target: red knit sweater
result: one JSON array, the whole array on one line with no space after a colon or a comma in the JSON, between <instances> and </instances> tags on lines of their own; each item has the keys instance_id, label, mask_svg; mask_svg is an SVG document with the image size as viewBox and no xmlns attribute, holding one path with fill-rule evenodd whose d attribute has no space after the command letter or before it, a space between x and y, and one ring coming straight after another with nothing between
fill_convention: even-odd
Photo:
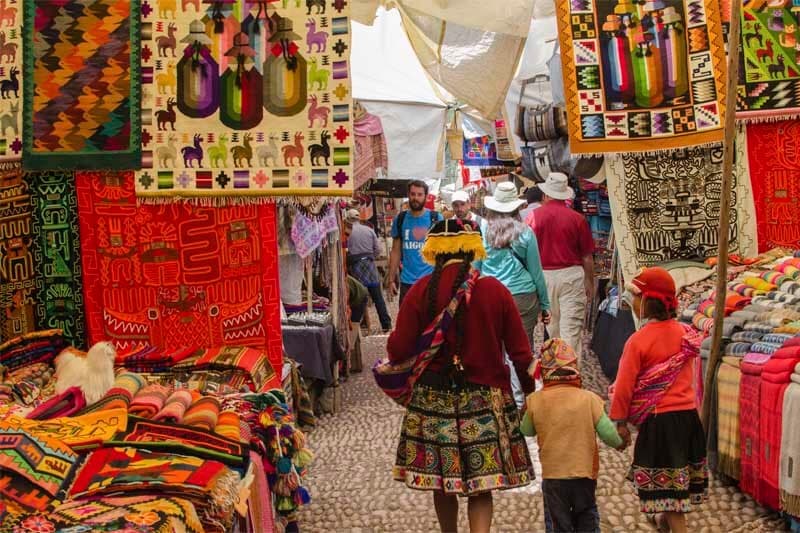
<instances>
[{"instance_id":1,"label":"red knit sweater","mask_svg":"<svg viewBox=\"0 0 800 533\"><path fill-rule=\"evenodd\" d=\"M510 390L510 373L503 356L503 345L511 358L525 393L533 392L535 385L526 372L532 360L531 348L512 294L497 279L486 277L478 280L473 290L471 299L467 309L463 331L457 331L456 324L452 324L447 333L444 348L431 363L427 369L435 371L441 369L450 359L457 335L463 335L462 351L461 356L467 379L471 383ZM418 281L408 292L399 311L395 329L389 337L387 348L391 362L401 362L416 354L416 344L419 337L430 322L429 317L427 291L430 275ZM441 311L450 300L452 287L461 265L457 263L444 267L438 287L437 312Z\"/></svg>"}]
</instances>

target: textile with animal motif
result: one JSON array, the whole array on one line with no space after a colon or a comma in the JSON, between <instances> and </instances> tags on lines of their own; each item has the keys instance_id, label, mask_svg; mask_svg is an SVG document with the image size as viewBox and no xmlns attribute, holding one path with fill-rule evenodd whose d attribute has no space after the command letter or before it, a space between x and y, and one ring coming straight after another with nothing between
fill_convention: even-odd
<instances>
[{"instance_id":1,"label":"textile with animal motif","mask_svg":"<svg viewBox=\"0 0 800 533\"><path fill-rule=\"evenodd\" d=\"M757 0L744 2L741 11L740 63L737 96L737 117L748 122L756 122L779 117L795 117L800 115L800 46L798 40L800 20L795 2L787 0ZM725 37L730 20L730 0L721 1Z\"/></svg>"},{"instance_id":2,"label":"textile with animal motif","mask_svg":"<svg viewBox=\"0 0 800 533\"><path fill-rule=\"evenodd\" d=\"M140 0L122 2L115 0L24 0L25 75L24 80L23 162L26 169L37 170L80 169L123 169L138 168L141 160L140 65Z\"/></svg>"},{"instance_id":3,"label":"textile with animal motif","mask_svg":"<svg viewBox=\"0 0 800 533\"><path fill-rule=\"evenodd\" d=\"M0 341L40 329L62 328L64 336L72 344L79 347L85 346L85 331L76 201L72 173L22 172L19 163L0 163L0 305L3 309L0 319Z\"/></svg>"},{"instance_id":4,"label":"textile with animal motif","mask_svg":"<svg viewBox=\"0 0 800 533\"><path fill-rule=\"evenodd\" d=\"M8 531L31 532L56 532L60 533L89 531L97 533L129 532L146 533L203 533L204 529L193 504L183 498L149 495L137 496L111 497L96 498L91 501L70 500L58 505L49 513L27 514L11 516L4 520L3 525Z\"/></svg>"},{"instance_id":5,"label":"textile with animal motif","mask_svg":"<svg viewBox=\"0 0 800 533\"><path fill-rule=\"evenodd\" d=\"M211 196L215 197L314 194L351 196L353 188L353 142L350 67L350 2L315 0L207 0L155 0L142 14L143 105L142 164L136 178L137 196L155 198Z\"/></svg>"},{"instance_id":6,"label":"textile with animal motif","mask_svg":"<svg viewBox=\"0 0 800 533\"><path fill-rule=\"evenodd\" d=\"M106 441L111 440L118 431L123 431L127 428L128 414L124 408L117 408L79 416L61 417L48 420L33 420L14 414L9 414L0 421L0 428L23 430L32 436L53 439L59 441L73 449L84 449L96 446Z\"/></svg>"},{"instance_id":7,"label":"textile with animal motif","mask_svg":"<svg viewBox=\"0 0 800 533\"><path fill-rule=\"evenodd\" d=\"M279 299L275 205L242 205L217 208L195 206L183 203L158 205L137 205L132 173L77 173L78 193L82 227L87 311L91 342L110 339L121 352L134 350L142 344L149 344L167 352L190 346L248 346L266 350L272 365L279 368L282 355L279 308L273 304Z\"/></svg>"},{"instance_id":8,"label":"textile with animal motif","mask_svg":"<svg viewBox=\"0 0 800 533\"><path fill-rule=\"evenodd\" d=\"M667 154L625 154L606 158L607 182L612 211L616 243L625 279L633 279L641 267L678 259L703 259L717 255L718 231L723 152L721 147L694 147L674 151ZM740 132L736 144L736 162L731 199L729 250L745 257L756 255L756 227L752 195L748 181L746 142L744 134Z\"/></svg>"},{"instance_id":9,"label":"textile with animal motif","mask_svg":"<svg viewBox=\"0 0 800 533\"><path fill-rule=\"evenodd\" d=\"M23 99L22 86L23 54L23 6L20 0L0 0L0 162L19 161L22 156L22 103Z\"/></svg>"},{"instance_id":10,"label":"textile with animal motif","mask_svg":"<svg viewBox=\"0 0 800 533\"><path fill-rule=\"evenodd\" d=\"M726 61L718 1L712 0L661 0L645 2L626 0L573 0L556 2L571 152L575 154L622 152L649 152L719 142L723 139Z\"/></svg>"},{"instance_id":11,"label":"textile with animal motif","mask_svg":"<svg viewBox=\"0 0 800 533\"><path fill-rule=\"evenodd\" d=\"M750 177L755 203L758 234L758 247L761 252L777 247L796 249L800 248L800 158L797 154L798 143L800 143L800 125L795 119L777 122L767 122L747 125L747 139L751 170Z\"/></svg>"},{"instance_id":12,"label":"textile with animal motif","mask_svg":"<svg viewBox=\"0 0 800 533\"><path fill-rule=\"evenodd\" d=\"M183 455L176 455L125 447L121 448L102 448L91 452L75 470L72 482L67 492L69 499L94 499L124 491L130 493L151 491L163 496L183 498L193 503L203 523L210 526L206 531L230 531L240 480L239 474L219 462Z\"/></svg>"}]
</instances>

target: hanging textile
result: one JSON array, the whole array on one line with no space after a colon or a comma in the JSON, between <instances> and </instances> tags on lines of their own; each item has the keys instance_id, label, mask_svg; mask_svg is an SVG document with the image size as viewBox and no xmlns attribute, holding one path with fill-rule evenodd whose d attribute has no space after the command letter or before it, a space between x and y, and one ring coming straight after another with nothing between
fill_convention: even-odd
<instances>
[{"instance_id":1,"label":"hanging textile","mask_svg":"<svg viewBox=\"0 0 800 533\"><path fill-rule=\"evenodd\" d=\"M795 149L800 139L800 124L794 120L777 122L767 122L747 125L747 141L750 158L750 178L755 204L755 208L758 231L758 251L763 252L776 247L800 249L800 160Z\"/></svg>"},{"instance_id":2,"label":"hanging textile","mask_svg":"<svg viewBox=\"0 0 800 533\"><path fill-rule=\"evenodd\" d=\"M353 188L353 142L351 98L349 2L307 2L287 2L244 0L205 1L198 10L187 7L193 2L170 0L154 0L142 16L144 82L142 164L136 178L137 196L166 199L177 197L246 197L301 194L350 196Z\"/></svg>"},{"instance_id":3,"label":"hanging textile","mask_svg":"<svg viewBox=\"0 0 800 533\"><path fill-rule=\"evenodd\" d=\"M21 29L23 25L23 8L18 2L15 7L7 0L0 11L0 24L4 29L0 34L0 100L2 104L0 108L0 163L20 160L22 153L22 118L23 36Z\"/></svg>"},{"instance_id":4,"label":"hanging textile","mask_svg":"<svg viewBox=\"0 0 800 533\"><path fill-rule=\"evenodd\" d=\"M625 154L606 158L607 182L616 244L625 280L633 279L640 267L677 259L703 259L717 255L718 232L723 151L721 147L708 148L694 147L674 151L667 154ZM736 142L736 162L731 199L729 251L746 257L756 255L756 227L752 195L749 186L745 135L741 129Z\"/></svg>"},{"instance_id":5,"label":"hanging textile","mask_svg":"<svg viewBox=\"0 0 800 533\"><path fill-rule=\"evenodd\" d=\"M719 142L723 140L726 62L718 2L711 0L673 0L669 2L632 2L628 0L578 0L557 2L558 22L565 93L569 123L570 149L575 154L622 152L647 152Z\"/></svg>"},{"instance_id":6,"label":"hanging textile","mask_svg":"<svg viewBox=\"0 0 800 533\"><path fill-rule=\"evenodd\" d=\"M136 205L132 173L77 173L78 202L81 216L83 262L90 343L111 339L124 352L145 343L168 351L188 347L209 347L227 345L266 348L272 365L278 369L282 360L277 259L275 205L271 204L208 208L181 203L165 205Z\"/></svg>"},{"instance_id":7,"label":"hanging textile","mask_svg":"<svg viewBox=\"0 0 800 533\"><path fill-rule=\"evenodd\" d=\"M361 117L357 117L353 124L355 137L355 168L354 173L355 179L354 188L358 189L369 180L388 176L388 151L381 119L375 115L365 113Z\"/></svg>"}]
</instances>

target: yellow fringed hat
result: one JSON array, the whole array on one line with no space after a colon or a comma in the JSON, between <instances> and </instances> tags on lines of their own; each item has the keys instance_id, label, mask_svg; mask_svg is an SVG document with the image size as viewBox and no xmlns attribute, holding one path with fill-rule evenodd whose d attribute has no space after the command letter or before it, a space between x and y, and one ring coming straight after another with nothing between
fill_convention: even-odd
<instances>
[{"instance_id":1,"label":"yellow fringed hat","mask_svg":"<svg viewBox=\"0 0 800 533\"><path fill-rule=\"evenodd\" d=\"M455 218L437 222L429 232L423 245L421 252L424 262L435 266L437 256L444 255L467 254L472 253L475 260L486 259L486 254L480 230L477 224L471 221L465 221Z\"/></svg>"}]
</instances>

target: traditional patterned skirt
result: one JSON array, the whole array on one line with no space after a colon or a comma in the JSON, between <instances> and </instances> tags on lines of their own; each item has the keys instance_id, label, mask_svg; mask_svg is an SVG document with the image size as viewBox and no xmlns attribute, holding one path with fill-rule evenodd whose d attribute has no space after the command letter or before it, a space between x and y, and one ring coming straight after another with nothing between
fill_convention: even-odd
<instances>
[{"instance_id":1,"label":"traditional patterned skirt","mask_svg":"<svg viewBox=\"0 0 800 533\"><path fill-rule=\"evenodd\" d=\"M707 496L708 484L708 470L706 460L705 436L697 411L693 409L689 410L650 415L640 427L635 446L632 470L633 481L640 499L641 511L645 513L678 512L690 512L692 503L700 503Z\"/></svg>"},{"instance_id":2,"label":"traditional patterned skirt","mask_svg":"<svg viewBox=\"0 0 800 533\"><path fill-rule=\"evenodd\" d=\"M423 490L441 490L448 494L468 496L496 489L507 489L526 485L535 478L527 446L519 427L519 415L511 394L499 389L470 385L458 392L417 384L413 392L403 423L393 474L395 480L405 482L408 487Z\"/></svg>"}]
</instances>

